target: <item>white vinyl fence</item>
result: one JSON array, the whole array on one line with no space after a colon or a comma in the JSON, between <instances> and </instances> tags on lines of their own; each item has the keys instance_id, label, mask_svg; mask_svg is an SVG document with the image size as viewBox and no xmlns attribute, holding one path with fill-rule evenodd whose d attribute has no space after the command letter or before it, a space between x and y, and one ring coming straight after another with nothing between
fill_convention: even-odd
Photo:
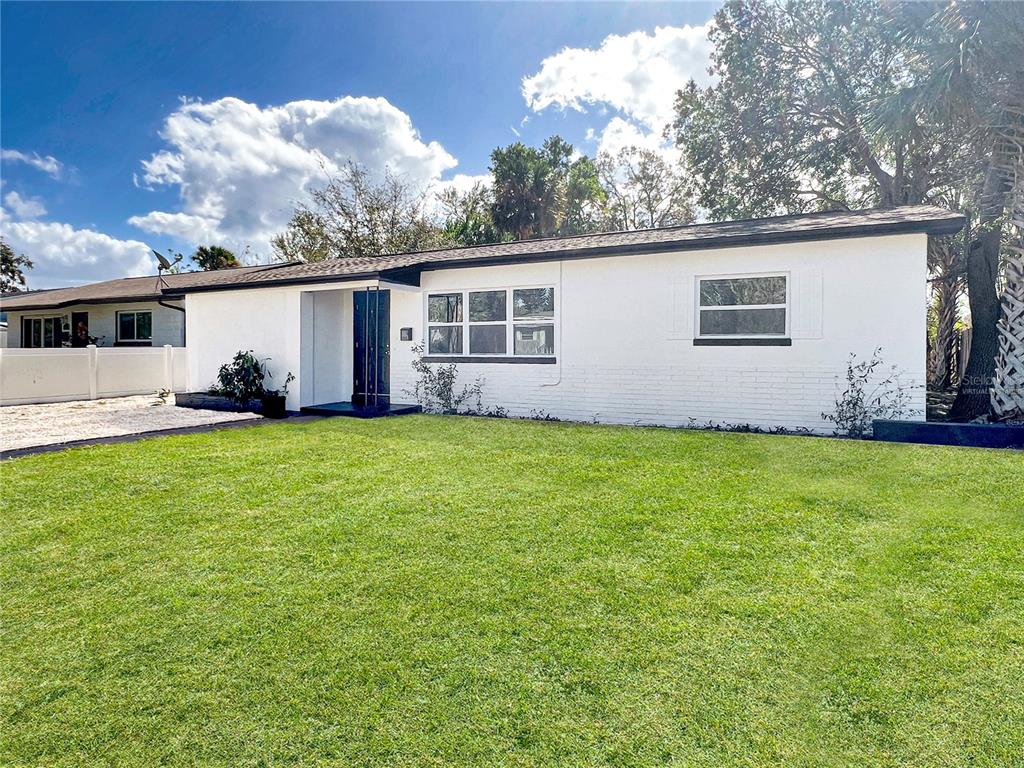
<instances>
[{"instance_id":1,"label":"white vinyl fence","mask_svg":"<svg viewBox=\"0 0 1024 768\"><path fill-rule=\"evenodd\" d=\"M100 348L93 346L81 348L31 349L0 349L0 405L9 405L91 399L151 393L166 389L175 392L185 391L187 384L187 365L186 348L168 346L161 347L133 348Z\"/></svg>"}]
</instances>

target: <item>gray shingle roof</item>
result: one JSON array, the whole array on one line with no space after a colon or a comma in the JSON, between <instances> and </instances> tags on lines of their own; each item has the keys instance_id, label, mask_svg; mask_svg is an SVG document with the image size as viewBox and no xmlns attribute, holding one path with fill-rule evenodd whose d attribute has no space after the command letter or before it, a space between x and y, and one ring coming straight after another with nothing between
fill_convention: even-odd
<instances>
[{"instance_id":1,"label":"gray shingle roof","mask_svg":"<svg viewBox=\"0 0 1024 768\"><path fill-rule=\"evenodd\" d=\"M806 214L655 229L539 239L487 245L391 255L372 258L353 257L333 259L315 263L291 263L165 276L168 286L163 292L164 296L195 291L232 289L398 276L420 270L619 255L661 251L679 251L798 241L917 232L949 235L964 226L963 216L935 206L905 206L887 209ZM156 298L156 277L127 279L47 292L39 306L61 306L80 301L103 301ZM14 300L2 300L3 309L29 309L31 293Z\"/></svg>"},{"instance_id":2,"label":"gray shingle roof","mask_svg":"<svg viewBox=\"0 0 1024 768\"><path fill-rule=\"evenodd\" d=\"M889 234L903 232L954 233L964 225L963 216L935 206L904 206L899 208L807 214L656 229L537 239L487 245L390 255L373 258L341 258L312 263L294 263L259 272L235 276L208 288L197 285L189 290L215 289L221 287L256 287L260 285L307 283L390 276L403 271L592 257L671 250L690 250L780 242Z\"/></svg>"},{"instance_id":3,"label":"gray shingle roof","mask_svg":"<svg viewBox=\"0 0 1024 768\"><path fill-rule=\"evenodd\" d=\"M266 266L255 266L206 272L200 272L162 275L162 278L151 276L124 278L73 287L32 291L0 297L0 306L6 311L57 308L79 303L103 303L115 301L150 301L172 298L183 293L186 289L196 285L209 285L217 280L232 281L244 275L273 268Z\"/></svg>"}]
</instances>

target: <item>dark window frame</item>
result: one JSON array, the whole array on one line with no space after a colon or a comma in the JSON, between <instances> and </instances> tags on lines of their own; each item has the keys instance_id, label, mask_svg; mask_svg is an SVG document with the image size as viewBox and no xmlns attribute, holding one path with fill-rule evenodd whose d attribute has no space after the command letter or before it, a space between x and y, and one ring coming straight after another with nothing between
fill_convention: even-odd
<instances>
[{"instance_id":1,"label":"dark window frame","mask_svg":"<svg viewBox=\"0 0 1024 768\"><path fill-rule=\"evenodd\" d=\"M63 344L64 331L63 326L63 317L59 315L34 315L21 317L21 348L28 349L44 349L61 348ZM31 343L33 339L33 333L29 326L39 325L39 344ZM46 345L46 324L48 320L51 325L51 343Z\"/></svg>"},{"instance_id":2,"label":"dark window frame","mask_svg":"<svg viewBox=\"0 0 1024 768\"><path fill-rule=\"evenodd\" d=\"M785 271L705 275L696 275L694 286L694 345L699 346L743 346L746 340L769 340L762 344L749 344L761 346L788 346L788 343L776 344L771 341L784 341L790 339L791 327L791 316L792 284L790 273ZM759 278L784 278L784 292L785 298L783 303L702 305L702 283L715 281L753 279ZM754 333L748 332L726 333L702 333L702 316L704 312L775 310L784 309L784 325L781 333Z\"/></svg>"},{"instance_id":3,"label":"dark window frame","mask_svg":"<svg viewBox=\"0 0 1024 768\"><path fill-rule=\"evenodd\" d=\"M490 362L512 360L518 363L534 360L544 365L553 361L557 352L558 325L560 321L558 310L556 286L552 284L530 285L520 285L502 287L489 287L458 289L442 289L425 291L424 300L425 336L425 356L435 361L445 360ZM525 326L551 326L551 340L550 349L536 354L524 354L516 351L516 329ZM461 294L461 320L456 322L430 321L430 304L432 298ZM503 293L504 319L490 320L474 319L474 303L473 296L488 293ZM473 351L472 339L474 327L500 327L504 329L504 348L502 352L488 351ZM462 328L462 344L459 350L446 353L434 351L429 343L433 329L453 326ZM516 291L550 291L550 308L517 316Z\"/></svg>"},{"instance_id":4,"label":"dark window frame","mask_svg":"<svg viewBox=\"0 0 1024 768\"><path fill-rule=\"evenodd\" d=\"M152 345L152 340L154 327L153 320L153 311L149 309L144 310L117 310L115 313L115 338L117 343L123 344ZM150 332L148 338L139 338L138 333L138 315L149 315L150 323ZM123 315L133 315L133 338L122 337L121 319Z\"/></svg>"}]
</instances>

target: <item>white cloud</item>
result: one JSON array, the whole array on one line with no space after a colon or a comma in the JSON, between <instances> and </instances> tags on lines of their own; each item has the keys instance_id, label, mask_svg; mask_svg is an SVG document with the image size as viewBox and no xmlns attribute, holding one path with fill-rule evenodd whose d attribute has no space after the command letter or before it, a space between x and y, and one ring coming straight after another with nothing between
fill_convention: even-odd
<instances>
[{"instance_id":1,"label":"white cloud","mask_svg":"<svg viewBox=\"0 0 1024 768\"><path fill-rule=\"evenodd\" d=\"M701 26L657 27L653 34L637 31L624 35L611 35L605 38L599 47L593 49L567 48L543 60L538 72L522 81L522 93L528 105L537 113L551 106L585 112L588 106L610 107L655 132L660 132L672 119L675 92L692 78L701 86L711 81L707 71L712 48L707 36L710 23Z\"/></svg>"},{"instance_id":2,"label":"white cloud","mask_svg":"<svg viewBox=\"0 0 1024 768\"><path fill-rule=\"evenodd\" d=\"M443 210L438 199L440 195L448 189L452 189L457 193L461 195L468 193L478 184L489 186L492 182L492 176L488 173L479 175L459 174L454 175L451 179L439 180L428 185L425 203L425 209L428 216L441 217Z\"/></svg>"},{"instance_id":3,"label":"white cloud","mask_svg":"<svg viewBox=\"0 0 1024 768\"><path fill-rule=\"evenodd\" d=\"M33 219L46 214L45 207L40 199L36 197L23 198L17 191L10 191L4 197L5 204L10 210L14 216L20 219Z\"/></svg>"},{"instance_id":4,"label":"white cloud","mask_svg":"<svg viewBox=\"0 0 1024 768\"><path fill-rule=\"evenodd\" d=\"M55 179L60 177L64 167L62 163L52 156L40 156L37 152L25 153L17 150L3 149L0 152L0 160L8 162L18 162L26 164L46 173Z\"/></svg>"},{"instance_id":5,"label":"white cloud","mask_svg":"<svg viewBox=\"0 0 1024 768\"><path fill-rule=\"evenodd\" d=\"M219 222L216 218L180 213L154 211L145 215L129 217L128 223L150 233L167 235L184 241L196 243L220 243L224 238L218 228Z\"/></svg>"},{"instance_id":6,"label":"white cloud","mask_svg":"<svg viewBox=\"0 0 1024 768\"><path fill-rule=\"evenodd\" d=\"M711 21L702 26L657 27L652 34L641 31L606 37L598 47L590 49L568 48L542 61L538 72L522 81L522 93L529 107L537 113L551 107L612 116L602 129L588 128L586 140L595 145L594 152L615 154L625 147L634 146L658 152L669 162L678 162L680 154L662 133L673 117L675 95L691 78L701 85L710 84L711 78L707 71L712 47L707 37Z\"/></svg>"},{"instance_id":7,"label":"white cloud","mask_svg":"<svg viewBox=\"0 0 1024 768\"><path fill-rule=\"evenodd\" d=\"M440 192L447 188L451 188L461 194L469 192L475 185L480 184L487 186L492 183L492 177L490 173L478 175L457 174L450 179L439 181L431 185L430 189L434 192Z\"/></svg>"},{"instance_id":8,"label":"white cloud","mask_svg":"<svg viewBox=\"0 0 1024 768\"><path fill-rule=\"evenodd\" d=\"M34 262L34 268L26 274L31 288L52 288L122 277L156 273L153 258L148 245L135 240L122 240L88 229L77 229L65 223L28 221L12 222L4 221L3 236L17 253L25 255Z\"/></svg>"},{"instance_id":9,"label":"white cloud","mask_svg":"<svg viewBox=\"0 0 1024 768\"><path fill-rule=\"evenodd\" d=\"M661 154L670 162L675 162L679 160L680 154L678 150L666 141L661 133L645 131L633 123L618 117L613 117L600 133L590 128L587 133L587 139L597 144L596 153L608 153L614 155L624 148L633 147L655 151Z\"/></svg>"},{"instance_id":10,"label":"white cloud","mask_svg":"<svg viewBox=\"0 0 1024 768\"><path fill-rule=\"evenodd\" d=\"M382 98L346 97L328 101L297 101L265 108L229 96L210 103L186 102L168 117L160 135L170 146L143 163L142 186L177 186L181 197L181 211L155 211L128 219L131 224L151 233L172 235L193 244L213 241L238 248L251 243L258 251L267 251L269 239L284 228L296 202L305 199L310 189L322 183L349 158L359 162L376 175L388 168L418 185L430 186L457 162L437 141L423 142L408 115Z\"/></svg>"}]
</instances>

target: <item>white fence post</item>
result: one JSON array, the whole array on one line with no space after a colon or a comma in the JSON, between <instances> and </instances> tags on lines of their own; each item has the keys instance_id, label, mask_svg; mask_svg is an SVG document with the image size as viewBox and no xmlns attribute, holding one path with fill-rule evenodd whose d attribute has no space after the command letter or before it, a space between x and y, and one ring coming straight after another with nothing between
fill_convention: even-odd
<instances>
[{"instance_id":1,"label":"white fence post","mask_svg":"<svg viewBox=\"0 0 1024 768\"><path fill-rule=\"evenodd\" d=\"M91 344L87 345L88 355L89 377L89 398L93 400L97 399L98 389L98 350L96 345Z\"/></svg>"},{"instance_id":2,"label":"white fence post","mask_svg":"<svg viewBox=\"0 0 1024 768\"><path fill-rule=\"evenodd\" d=\"M170 392L174 392L173 361L173 347L170 345L163 345L164 355L164 369L166 385L165 389Z\"/></svg>"}]
</instances>

